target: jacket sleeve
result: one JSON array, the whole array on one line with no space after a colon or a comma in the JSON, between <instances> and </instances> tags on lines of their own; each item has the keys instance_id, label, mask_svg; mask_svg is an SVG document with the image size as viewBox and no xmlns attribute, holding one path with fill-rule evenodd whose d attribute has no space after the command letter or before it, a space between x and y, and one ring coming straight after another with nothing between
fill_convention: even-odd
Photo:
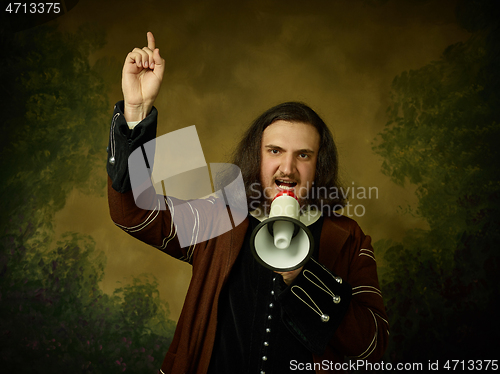
<instances>
[{"instance_id":1,"label":"jacket sleeve","mask_svg":"<svg viewBox=\"0 0 500 374\"><path fill-rule=\"evenodd\" d=\"M363 234L360 228L356 225L355 233L350 241L351 246L349 272L345 279L352 285L352 299L346 314L330 343L333 348L352 359L360 359L375 362L381 359L387 347L389 339L389 325L378 280L376 260L370 237Z\"/></svg>"},{"instance_id":2,"label":"jacket sleeve","mask_svg":"<svg viewBox=\"0 0 500 374\"><path fill-rule=\"evenodd\" d=\"M132 129L130 130L124 115L124 102L120 101L115 106L110 131L108 147L107 149L108 153L107 172L112 182L112 188L118 192L123 193L131 190L131 185L129 176L128 159L131 153L136 149L156 137L157 123L157 109L154 107L149 115Z\"/></svg>"},{"instance_id":3,"label":"jacket sleeve","mask_svg":"<svg viewBox=\"0 0 500 374\"><path fill-rule=\"evenodd\" d=\"M130 154L135 150L156 137L157 119L157 111L154 107L151 113L131 130L128 126L123 113L123 102L119 102L115 107L111 125L108 152L107 170L108 174L108 200L111 218L118 227L136 238L178 259L191 263L195 247L202 245L201 240L196 240L214 225L210 219L204 219L199 217L210 217L209 211L216 206L214 198L196 202L196 207L186 201L176 199L168 196L158 195L152 185L141 193L139 197L134 197L130 180L130 173L128 161ZM181 232L184 236L180 242L179 238ZM147 210L139 207L149 207Z\"/></svg>"},{"instance_id":4,"label":"jacket sleeve","mask_svg":"<svg viewBox=\"0 0 500 374\"><path fill-rule=\"evenodd\" d=\"M388 338L388 324L381 293L379 288L376 264L370 237L363 235L359 227L346 243L344 247L345 262L341 259L337 262L349 265L342 273L346 275L341 278L332 269L328 269L314 260L309 261L300 274L289 287L284 288L279 297L282 303L283 320L293 334L316 356L321 356L327 351L332 349L350 358L374 361L380 360L387 346Z\"/></svg>"}]
</instances>

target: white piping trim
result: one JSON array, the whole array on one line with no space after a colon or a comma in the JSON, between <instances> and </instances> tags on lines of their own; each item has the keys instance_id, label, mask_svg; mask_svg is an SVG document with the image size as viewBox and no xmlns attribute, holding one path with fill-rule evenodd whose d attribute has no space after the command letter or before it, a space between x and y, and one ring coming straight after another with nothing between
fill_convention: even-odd
<instances>
[{"instance_id":1,"label":"white piping trim","mask_svg":"<svg viewBox=\"0 0 500 374\"><path fill-rule=\"evenodd\" d=\"M188 202L187 202L193 214L194 218L194 223L191 240L190 245L188 249L187 256L187 260L190 262L192 258L197 241L199 230L199 214L197 209L193 208L193 206Z\"/></svg>"},{"instance_id":2,"label":"white piping trim","mask_svg":"<svg viewBox=\"0 0 500 374\"><path fill-rule=\"evenodd\" d=\"M388 325L389 325L389 324L387 320L383 318L379 315L376 313L374 313L374 314ZM389 333L388 330L387 332Z\"/></svg>"},{"instance_id":3,"label":"white piping trim","mask_svg":"<svg viewBox=\"0 0 500 374\"><path fill-rule=\"evenodd\" d=\"M147 218L141 223L135 226L131 226L129 227L121 225L115 222L116 225L125 230L131 232L136 232L142 230L158 217L160 209L160 205L159 200L157 206L153 209ZM154 213L155 215L156 216L152 217Z\"/></svg>"},{"instance_id":4,"label":"white piping trim","mask_svg":"<svg viewBox=\"0 0 500 374\"><path fill-rule=\"evenodd\" d=\"M174 220L173 218L175 214L175 209L173 203L169 197L165 197L165 202L167 205L170 212L171 220L170 232L169 237L170 235L174 236L176 235L177 229L174 225ZM174 229L175 227L175 231Z\"/></svg>"},{"instance_id":5,"label":"white piping trim","mask_svg":"<svg viewBox=\"0 0 500 374\"><path fill-rule=\"evenodd\" d=\"M367 256L371 258L376 262L376 259L375 259L373 251L372 251L368 249L360 249L359 257L360 256L362 255ZM361 253L361 251L365 251L369 253Z\"/></svg>"},{"instance_id":6,"label":"white piping trim","mask_svg":"<svg viewBox=\"0 0 500 374\"><path fill-rule=\"evenodd\" d=\"M352 293L352 295L354 295L365 292L370 292L378 294L380 296L382 296L381 291L375 287L371 286L358 286L351 289L354 290L352 291L362 288L367 288L375 290L376 291L367 290L359 291L355 293Z\"/></svg>"},{"instance_id":7,"label":"white piping trim","mask_svg":"<svg viewBox=\"0 0 500 374\"><path fill-rule=\"evenodd\" d=\"M368 254L362 253L361 252L359 256L363 255L366 256L370 257L372 259L376 262L376 259L372 256Z\"/></svg>"},{"instance_id":8,"label":"white piping trim","mask_svg":"<svg viewBox=\"0 0 500 374\"><path fill-rule=\"evenodd\" d=\"M353 296L361 293L373 293L379 296L381 296L381 294L377 292L373 291L365 290L367 291L361 291L353 293L352 294Z\"/></svg>"},{"instance_id":9,"label":"white piping trim","mask_svg":"<svg viewBox=\"0 0 500 374\"><path fill-rule=\"evenodd\" d=\"M114 130L116 122L116 120L119 116L121 114L117 113L113 116L110 133L111 157L114 157L115 155L115 147L114 134Z\"/></svg>"},{"instance_id":10,"label":"white piping trim","mask_svg":"<svg viewBox=\"0 0 500 374\"><path fill-rule=\"evenodd\" d=\"M334 298L336 296L326 285L317 275L306 269L303 272L304 277L317 287L326 293L330 296ZM311 274L326 288L324 288L317 284L311 279L307 276L306 272Z\"/></svg>"},{"instance_id":11,"label":"white piping trim","mask_svg":"<svg viewBox=\"0 0 500 374\"><path fill-rule=\"evenodd\" d=\"M295 285L294 284L291 288L291 292L301 301L307 306L311 309L317 314L321 317L324 315L320 308L319 307L314 301L311 297L302 287ZM294 290L294 288L298 288L299 289L309 298L316 308L317 309L315 309L301 298L302 297L298 296Z\"/></svg>"},{"instance_id":12,"label":"white piping trim","mask_svg":"<svg viewBox=\"0 0 500 374\"><path fill-rule=\"evenodd\" d=\"M342 283L342 279L341 277L337 277L333 275L329 269L328 269L322 264L317 261L313 258L310 259L313 261L324 269L334 280L340 284Z\"/></svg>"},{"instance_id":13,"label":"white piping trim","mask_svg":"<svg viewBox=\"0 0 500 374\"><path fill-rule=\"evenodd\" d=\"M367 349L364 352L357 356L352 357L356 357L360 359L364 359L368 357L375 349L377 345L378 326L374 313L368 308L374 319L375 325L375 333L373 338Z\"/></svg>"}]
</instances>

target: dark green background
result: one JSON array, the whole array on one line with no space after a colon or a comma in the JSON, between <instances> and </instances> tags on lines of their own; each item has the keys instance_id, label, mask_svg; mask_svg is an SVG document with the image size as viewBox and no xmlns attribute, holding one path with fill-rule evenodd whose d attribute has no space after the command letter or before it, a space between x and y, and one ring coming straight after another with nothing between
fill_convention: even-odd
<instances>
[{"instance_id":1,"label":"dark green background","mask_svg":"<svg viewBox=\"0 0 500 374\"><path fill-rule=\"evenodd\" d=\"M499 135L499 16L494 1L394 1L245 1L127 2L90 0L68 3L63 15L53 20L36 19L28 29L2 9L2 65L0 69L2 123L0 181L1 204L0 269L0 359L9 372L34 372L153 373L158 368L170 341L190 277L190 268L128 237L110 222L105 195L105 151L113 103L121 99L120 75L123 59L132 48L146 44L146 31L153 31L167 66L162 90L156 104L160 113L160 134L196 124L207 162L223 162L248 124L266 108L286 100L302 100L317 110L331 128L340 151L341 171L345 187L377 188L378 196L352 195L351 205L364 208L349 213L374 240L380 278L391 327L391 343L384 360L392 362L427 362L432 359L494 359L498 308L499 171L497 166Z\"/></svg>"}]
</instances>

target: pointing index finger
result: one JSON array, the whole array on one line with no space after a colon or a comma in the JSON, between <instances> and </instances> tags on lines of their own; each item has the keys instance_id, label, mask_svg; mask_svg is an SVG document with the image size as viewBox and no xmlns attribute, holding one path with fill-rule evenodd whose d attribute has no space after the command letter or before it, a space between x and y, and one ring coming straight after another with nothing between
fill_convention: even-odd
<instances>
[{"instance_id":1,"label":"pointing index finger","mask_svg":"<svg viewBox=\"0 0 500 374\"><path fill-rule=\"evenodd\" d=\"M153 32L148 32L147 35L148 45L148 47L152 52L155 48L155 39L152 33Z\"/></svg>"}]
</instances>

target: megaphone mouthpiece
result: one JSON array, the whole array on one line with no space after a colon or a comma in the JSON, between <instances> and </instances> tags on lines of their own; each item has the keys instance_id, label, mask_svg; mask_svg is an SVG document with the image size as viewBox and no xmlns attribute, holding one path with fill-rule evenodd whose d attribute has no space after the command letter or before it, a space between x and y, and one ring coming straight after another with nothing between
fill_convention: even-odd
<instances>
[{"instance_id":1,"label":"megaphone mouthpiece","mask_svg":"<svg viewBox=\"0 0 500 374\"><path fill-rule=\"evenodd\" d=\"M291 218L298 220L300 213L300 206L298 201L292 191L282 191L275 196L271 204L270 212L269 217L283 216Z\"/></svg>"},{"instance_id":2,"label":"megaphone mouthpiece","mask_svg":"<svg viewBox=\"0 0 500 374\"><path fill-rule=\"evenodd\" d=\"M295 226L292 222L288 221L277 221L273 223L274 245L280 249L284 249L288 248L292 239L295 228Z\"/></svg>"}]
</instances>

